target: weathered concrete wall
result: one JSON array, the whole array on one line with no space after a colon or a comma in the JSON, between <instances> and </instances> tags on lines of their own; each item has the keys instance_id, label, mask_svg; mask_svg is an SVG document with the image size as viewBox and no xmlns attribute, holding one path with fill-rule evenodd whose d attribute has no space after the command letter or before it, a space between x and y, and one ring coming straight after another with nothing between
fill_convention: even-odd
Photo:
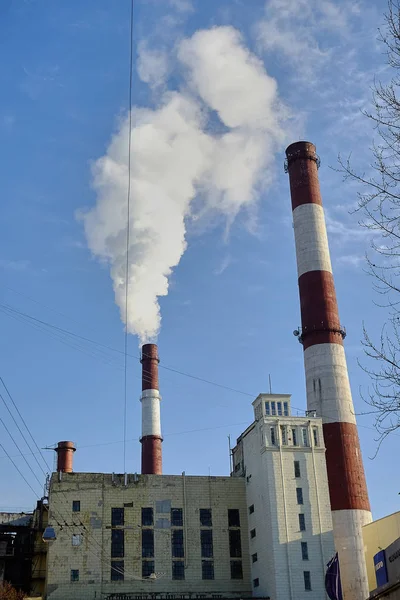
<instances>
[{"instance_id":1,"label":"weathered concrete wall","mask_svg":"<svg viewBox=\"0 0 400 600\"><path fill-rule=\"evenodd\" d=\"M131 474L125 487L123 477L99 474L72 473L63 475L60 482L57 474L53 475L50 488L50 513L49 524L55 527L58 539L49 545L47 580L47 593L50 600L101 598L113 593L147 594L154 593L185 594L213 594L234 597L251 596L249 556L247 532L248 526L245 482L242 478L142 475L137 476L137 483ZM125 553L124 557L125 581L111 581L111 508L124 507ZM172 580L170 508L182 508L184 515L185 559L185 580ZM155 564L156 580L142 579L141 526L141 507L154 507ZM214 557L214 580L202 580L199 508L211 508ZM243 578L231 580L228 522L228 508L239 509L241 526ZM82 545L72 546L72 534L82 534ZM79 569L79 582L70 582L72 569ZM80 512L72 512L73 500L80 500Z\"/></svg>"}]
</instances>

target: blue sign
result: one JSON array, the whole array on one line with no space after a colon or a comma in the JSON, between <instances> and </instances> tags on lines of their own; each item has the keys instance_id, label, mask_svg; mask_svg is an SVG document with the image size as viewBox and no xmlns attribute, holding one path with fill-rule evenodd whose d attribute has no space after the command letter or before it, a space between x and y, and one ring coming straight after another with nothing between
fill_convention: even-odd
<instances>
[{"instance_id":1,"label":"blue sign","mask_svg":"<svg viewBox=\"0 0 400 600\"><path fill-rule=\"evenodd\" d=\"M388 583L388 575L387 571L385 551L381 549L374 557L374 563L376 578L377 588Z\"/></svg>"}]
</instances>

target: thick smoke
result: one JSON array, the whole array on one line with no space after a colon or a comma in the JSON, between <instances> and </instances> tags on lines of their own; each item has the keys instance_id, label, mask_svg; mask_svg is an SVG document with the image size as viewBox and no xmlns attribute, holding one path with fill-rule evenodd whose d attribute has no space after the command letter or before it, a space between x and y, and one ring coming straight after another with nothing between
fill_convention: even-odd
<instances>
[{"instance_id":1,"label":"thick smoke","mask_svg":"<svg viewBox=\"0 0 400 600\"><path fill-rule=\"evenodd\" d=\"M169 279L174 267L178 265L187 245L185 220L192 214L194 198L201 198L205 210L218 211L231 221L243 207L255 202L259 192L271 179L273 155L282 145L284 112L278 98L276 82L266 72L261 62L245 47L238 31L230 27L221 27L198 32L181 43L178 50L178 60L185 73L185 87L181 91L165 92L157 109L135 109L132 114L131 202L128 289L129 293L127 326L129 332L138 335L141 343L154 339L160 331L161 318L158 297L168 295ZM112 140L105 155L95 163L93 176L97 199L96 206L83 217L87 240L93 254L109 263L117 303L124 322L125 311L128 151L129 119L125 118ZM215 114L219 116L221 133L213 133L210 123L215 121Z\"/></svg>"}]
</instances>

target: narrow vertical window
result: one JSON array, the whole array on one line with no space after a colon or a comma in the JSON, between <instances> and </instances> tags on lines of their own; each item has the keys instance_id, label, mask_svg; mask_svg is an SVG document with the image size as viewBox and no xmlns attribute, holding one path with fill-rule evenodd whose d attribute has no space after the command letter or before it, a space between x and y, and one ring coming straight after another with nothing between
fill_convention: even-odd
<instances>
[{"instance_id":1,"label":"narrow vertical window","mask_svg":"<svg viewBox=\"0 0 400 600\"><path fill-rule=\"evenodd\" d=\"M302 438L303 446L308 447L309 443L308 442L308 433L307 428L302 428Z\"/></svg>"},{"instance_id":2,"label":"narrow vertical window","mask_svg":"<svg viewBox=\"0 0 400 600\"><path fill-rule=\"evenodd\" d=\"M302 560L307 560L309 559L308 552L308 546L307 542L301 542L301 546Z\"/></svg>"},{"instance_id":3,"label":"narrow vertical window","mask_svg":"<svg viewBox=\"0 0 400 600\"><path fill-rule=\"evenodd\" d=\"M111 558L119 558L124 556L124 529L112 529L111 534Z\"/></svg>"},{"instance_id":4,"label":"narrow vertical window","mask_svg":"<svg viewBox=\"0 0 400 600\"><path fill-rule=\"evenodd\" d=\"M281 434L281 441L282 445L287 445L286 427L287 426L280 426Z\"/></svg>"},{"instance_id":5,"label":"narrow vertical window","mask_svg":"<svg viewBox=\"0 0 400 600\"><path fill-rule=\"evenodd\" d=\"M251 555L252 560L252 564L253 563L257 562L258 558L257 553L255 553Z\"/></svg>"},{"instance_id":6,"label":"narrow vertical window","mask_svg":"<svg viewBox=\"0 0 400 600\"><path fill-rule=\"evenodd\" d=\"M313 427L313 436L314 446L318 447L316 446L320 445L318 443L318 429L315 427Z\"/></svg>"},{"instance_id":7,"label":"narrow vertical window","mask_svg":"<svg viewBox=\"0 0 400 600\"><path fill-rule=\"evenodd\" d=\"M154 521L153 512L153 508L151 507L144 507L141 512L142 514L142 526L153 526Z\"/></svg>"},{"instance_id":8,"label":"narrow vertical window","mask_svg":"<svg viewBox=\"0 0 400 600\"><path fill-rule=\"evenodd\" d=\"M253 514L255 509L254 508L254 504L253 504L249 506L249 514Z\"/></svg>"},{"instance_id":9,"label":"narrow vertical window","mask_svg":"<svg viewBox=\"0 0 400 600\"><path fill-rule=\"evenodd\" d=\"M150 577L155 571L155 565L154 560L148 561L150 560L145 560L143 561L142 562L142 577Z\"/></svg>"},{"instance_id":10,"label":"narrow vertical window","mask_svg":"<svg viewBox=\"0 0 400 600\"><path fill-rule=\"evenodd\" d=\"M181 508L171 508L171 526L176 527L182 527L183 525L183 509Z\"/></svg>"},{"instance_id":11,"label":"narrow vertical window","mask_svg":"<svg viewBox=\"0 0 400 600\"><path fill-rule=\"evenodd\" d=\"M282 404L281 402L277 402L277 412L278 416L282 416Z\"/></svg>"},{"instance_id":12,"label":"narrow vertical window","mask_svg":"<svg viewBox=\"0 0 400 600\"><path fill-rule=\"evenodd\" d=\"M124 579L124 561L112 561L111 564L111 581L123 581Z\"/></svg>"},{"instance_id":13,"label":"narrow vertical window","mask_svg":"<svg viewBox=\"0 0 400 600\"><path fill-rule=\"evenodd\" d=\"M304 589L308 591L311 591L311 575L310 571L305 571L303 572L304 580Z\"/></svg>"},{"instance_id":14,"label":"narrow vertical window","mask_svg":"<svg viewBox=\"0 0 400 600\"><path fill-rule=\"evenodd\" d=\"M259 585L259 578L255 578L253 581L253 587L258 587Z\"/></svg>"},{"instance_id":15,"label":"narrow vertical window","mask_svg":"<svg viewBox=\"0 0 400 600\"><path fill-rule=\"evenodd\" d=\"M297 502L297 503L302 505L303 503L303 495L302 488L296 488Z\"/></svg>"},{"instance_id":16,"label":"narrow vertical window","mask_svg":"<svg viewBox=\"0 0 400 600\"><path fill-rule=\"evenodd\" d=\"M300 462L298 461L294 461L294 474L296 478L300 478L301 474L300 473Z\"/></svg>"},{"instance_id":17,"label":"narrow vertical window","mask_svg":"<svg viewBox=\"0 0 400 600\"><path fill-rule=\"evenodd\" d=\"M154 529L142 529L142 558L150 558L154 557Z\"/></svg>"},{"instance_id":18,"label":"narrow vertical window","mask_svg":"<svg viewBox=\"0 0 400 600\"><path fill-rule=\"evenodd\" d=\"M301 513L299 515L299 527L300 531L304 531L306 530L305 519L305 515Z\"/></svg>"},{"instance_id":19,"label":"narrow vertical window","mask_svg":"<svg viewBox=\"0 0 400 600\"><path fill-rule=\"evenodd\" d=\"M200 525L203 526L211 527L212 525L212 514L211 509L200 509Z\"/></svg>"},{"instance_id":20,"label":"narrow vertical window","mask_svg":"<svg viewBox=\"0 0 400 600\"><path fill-rule=\"evenodd\" d=\"M256 530L255 528L250 531L250 536L252 539L256 537Z\"/></svg>"},{"instance_id":21,"label":"narrow vertical window","mask_svg":"<svg viewBox=\"0 0 400 600\"><path fill-rule=\"evenodd\" d=\"M184 561L173 561L172 566L172 579L175 580L184 580L185 576Z\"/></svg>"},{"instance_id":22,"label":"narrow vertical window","mask_svg":"<svg viewBox=\"0 0 400 600\"><path fill-rule=\"evenodd\" d=\"M231 527L240 527L240 517L239 510L237 509L228 509L228 526Z\"/></svg>"},{"instance_id":23,"label":"narrow vertical window","mask_svg":"<svg viewBox=\"0 0 400 600\"><path fill-rule=\"evenodd\" d=\"M80 501L78 500L74 500L72 503L72 511L75 512L80 512Z\"/></svg>"},{"instance_id":24,"label":"narrow vertical window","mask_svg":"<svg viewBox=\"0 0 400 600\"><path fill-rule=\"evenodd\" d=\"M230 553L230 557L235 558L239 558L242 556L241 541L241 534L239 529L233 529L229 531L229 541Z\"/></svg>"},{"instance_id":25,"label":"narrow vertical window","mask_svg":"<svg viewBox=\"0 0 400 600\"><path fill-rule=\"evenodd\" d=\"M265 413L268 417L270 414L270 404L269 402L265 402Z\"/></svg>"},{"instance_id":26,"label":"narrow vertical window","mask_svg":"<svg viewBox=\"0 0 400 600\"><path fill-rule=\"evenodd\" d=\"M183 529L175 529L177 530L172 530L171 535L171 542L172 558L179 558L184 557L184 546Z\"/></svg>"},{"instance_id":27,"label":"narrow vertical window","mask_svg":"<svg viewBox=\"0 0 400 600\"><path fill-rule=\"evenodd\" d=\"M75 582L79 581L79 569L72 569L70 573L70 578L71 582Z\"/></svg>"},{"instance_id":28,"label":"narrow vertical window","mask_svg":"<svg viewBox=\"0 0 400 600\"><path fill-rule=\"evenodd\" d=\"M275 401L271 401L271 412L272 416L276 416L276 403Z\"/></svg>"},{"instance_id":29,"label":"narrow vertical window","mask_svg":"<svg viewBox=\"0 0 400 600\"><path fill-rule=\"evenodd\" d=\"M201 544L201 556L204 558L213 558L213 539L212 530L200 530Z\"/></svg>"},{"instance_id":30,"label":"narrow vertical window","mask_svg":"<svg viewBox=\"0 0 400 600\"><path fill-rule=\"evenodd\" d=\"M124 508L112 508L111 511L111 525L112 527L119 526L123 526L124 524Z\"/></svg>"},{"instance_id":31,"label":"narrow vertical window","mask_svg":"<svg viewBox=\"0 0 400 600\"><path fill-rule=\"evenodd\" d=\"M271 445L276 445L276 444L275 428L271 427L270 430Z\"/></svg>"},{"instance_id":32,"label":"narrow vertical window","mask_svg":"<svg viewBox=\"0 0 400 600\"><path fill-rule=\"evenodd\" d=\"M214 562L209 560L202 560L202 579L205 580L213 580L214 578Z\"/></svg>"},{"instance_id":33,"label":"narrow vertical window","mask_svg":"<svg viewBox=\"0 0 400 600\"><path fill-rule=\"evenodd\" d=\"M242 561L240 560L232 560L230 561L231 569L231 579L243 579Z\"/></svg>"},{"instance_id":34,"label":"narrow vertical window","mask_svg":"<svg viewBox=\"0 0 400 600\"><path fill-rule=\"evenodd\" d=\"M284 410L284 416L289 416L288 402L284 402L283 404Z\"/></svg>"},{"instance_id":35,"label":"narrow vertical window","mask_svg":"<svg viewBox=\"0 0 400 600\"><path fill-rule=\"evenodd\" d=\"M297 431L296 429L292 429L292 436L293 446L297 446L298 445L297 436Z\"/></svg>"}]
</instances>

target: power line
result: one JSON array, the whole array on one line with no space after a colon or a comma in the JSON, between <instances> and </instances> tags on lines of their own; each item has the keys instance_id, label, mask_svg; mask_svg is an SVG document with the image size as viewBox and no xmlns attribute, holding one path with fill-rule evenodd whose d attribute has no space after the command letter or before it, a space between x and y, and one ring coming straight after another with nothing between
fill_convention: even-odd
<instances>
[{"instance_id":1,"label":"power line","mask_svg":"<svg viewBox=\"0 0 400 600\"><path fill-rule=\"evenodd\" d=\"M41 497L40 496L33 488L24 475L20 470L12 458L8 453L2 444L0 442L0 447L9 459L23 479L37 498Z\"/></svg>"},{"instance_id":2,"label":"power line","mask_svg":"<svg viewBox=\"0 0 400 600\"><path fill-rule=\"evenodd\" d=\"M128 313L129 291L129 257L130 235L130 213L131 191L131 146L132 124L132 89L133 67L133 16L134 2L131 0L130 21L130 49L129 72L129 120L128 143L128 173L127 196L127 221L126 244L126 259L125 282L125 324L124 347L124 424L123 428L124 434L123 463L124 474L126 471L126 433L127 411L127 373L128 369L127 365L128 353Z\"/></svg>"}]
</instances>

